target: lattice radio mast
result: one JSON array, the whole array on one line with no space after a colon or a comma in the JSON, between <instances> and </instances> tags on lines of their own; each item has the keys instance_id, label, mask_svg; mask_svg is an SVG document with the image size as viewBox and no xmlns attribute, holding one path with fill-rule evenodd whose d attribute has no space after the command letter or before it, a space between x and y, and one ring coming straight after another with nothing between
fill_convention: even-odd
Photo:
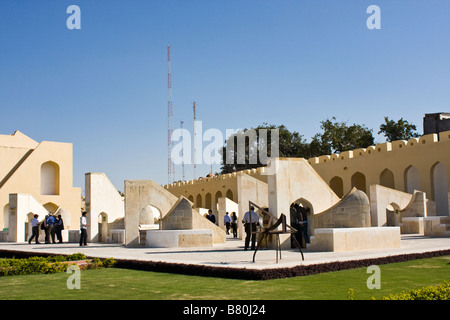
<instances>
[{"instance_id":1,"label":"lattice radio mast","mask_svg":"<svg viewBox=\"0 0 450 320\"><path fill-rule=\"evenodd\" d=\"M184 157L184 136L182 139L182 153L181 155L183 160L182 161L182 181L185 181L185 174ZM180 126L182 133L183 131L183 123L185 122L181 121L180 122Z\"/></svg>"},{"instance_id":2,"label":"lattice radio mast","mask_svg":"<svg viewBox=\"0 0 450 320\"><path fill-rule=\"evenodd\" d=\"M170 45L168 45L168 184L174 182L175 170L174 164L171 158L171 153L173 146L173 142L171 138L173 130L172 120L173 116L172 93L172 85L171 64Z\"/></svg>"},{"instance_id":3,"label":"lattice radio mast","mask_svg":"<svg viewBox=\"0 0 450 320\"><path fill-rule=\"evenodd\" d=\"M196 126L195 121L196 123L196 103L194 100L193 104L193 108L194 124L194 171L193 175L195 176L193 178L195 181L196 177L196 143L197 137Z\"/></svg>"}]
</instances>

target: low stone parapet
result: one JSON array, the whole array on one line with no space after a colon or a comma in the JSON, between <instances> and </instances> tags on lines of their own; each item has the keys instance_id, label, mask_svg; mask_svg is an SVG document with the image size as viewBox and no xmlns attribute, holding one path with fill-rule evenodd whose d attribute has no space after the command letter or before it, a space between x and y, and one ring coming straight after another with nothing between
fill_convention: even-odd
<instances>
[{"instance_id":1,"label":"low stone parapet","mask_svg":"<svg viewBox=\"0 0 450 320\"><path fill-rule=\"evenodd\" d=\"M314 236L310 236L310 243L307 247L308 251L330 251L334 252L341 251L350 251L374 249L385 249L400 248L400 227L369 227L367 228L319 228L314 230Z\"/></svg>"},{"instance_id":2,"label":"low stone parapet","mask_svg":"<svg viewBox=\"0 0 450 320\"><path fill-rule=\"evenodd\" d=\"M450 217L448 216L435 216L433 217L428 217L424 218L425 223L424 228L424 235L427 236L439 236L450 237Z\"/></svg>"},{"instance_id":3,"label":"low stone parapet","mask_svg":"<svg viewBox=\"0 0 450 320\"><path fill-rule=\"evenodd\" d=\"M208 229L197 229L195 230L141 230L141 233L145 233L145 241L147 247L159 248L180 247L208 247L213 246L213 234L212 230Z\"/></svg>"},{"instance_id":4,"label":"low stone parapet","mask_svg":"<svg viewBox=\"0 0 450 320\"><path fill-rule=\"evenodd\" d=\"M404 217L403 216L401 224L400 222L401 232L403 234L424 234L424 217Z\"/></svg>"}]
</instances>

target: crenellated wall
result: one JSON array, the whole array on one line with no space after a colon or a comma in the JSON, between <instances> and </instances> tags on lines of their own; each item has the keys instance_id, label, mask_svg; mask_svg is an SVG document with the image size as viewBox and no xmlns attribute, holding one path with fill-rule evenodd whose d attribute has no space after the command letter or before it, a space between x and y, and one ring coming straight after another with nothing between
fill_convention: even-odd
<instances>
[{"instance_id":1,"label":"crenellated wall","mask_svg":"<svg viewBox=\"0 0 450 320\"><path fill-rule=\"evenodd\" d=\"M200 178L195 180L177 182L164 186L165 189L169 191L177 197L184 196L192 202L194 203L194 207L211 209L215 212L217 210L216 205L220 197L226 197L235 202L238 202L238 184L237 182L238 172L223 174L211 177ZM267 168L261 166L261 168L239 171L267 183L267 175L265 175Z\"/></svg>"},{"instance_id":2,"label":"crenellated wall","mask_svg":"<svg viewBox=\"0 0 450 320\"><path fill-rule=\"evenodd\" d=\"M309 163L340 197L347 193L355 186L368 194L370 185L377 184L410 193L417 189L426 193L429 198L437 203L437 215L449 215L448 199L450 180L450 131L440 132L440 140L437 134L424 135L420 138L413 138L407 141L403 140L378 144L374 146L343 152L339 154L327 155L308 159Z\"/></svg>"}]
</instances>

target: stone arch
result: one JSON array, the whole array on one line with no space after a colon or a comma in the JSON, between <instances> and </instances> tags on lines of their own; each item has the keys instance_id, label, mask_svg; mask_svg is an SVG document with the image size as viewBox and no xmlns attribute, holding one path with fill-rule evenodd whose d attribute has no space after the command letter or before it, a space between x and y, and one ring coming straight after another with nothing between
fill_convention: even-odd
<instances>
[{"instance_id":1,"label":"stone arch","mask_svg":"<svg viewBox=\"0 0 450 320\"><path fill-rule=\"evenodd\" d=\"M98 242L107 242L107 238L109 233L108 222L108 214L105 212L101 212L98 216Z\"/></svg>"},{"instance_id":2,"label":"stone arch","mask_svg":"<svg viewBox=\"0 0 450 320\"><path fill-rule=\"evenodd\" d=\"M231 200L235 200L233 198L233 191L232 193L231 189L228 189L226 193L226 197Z\"/></svg>"},{"instance_id":3,"label":"stone arch","mask_svg":"<svg viewBox=\"0 0 450 320\"><path fill-rule=\"evenodd\" d=\"M300 198L296 200L291 204L298 204L306 209L307 219L307 227L306 225L308 235L313 235L314 225L314 216L313 218L314 213L314 209L312 203L307 200L303 198ZM309 243L309 236L303 239L306 241L304 242ZM290 217L287 217L288 222L290 219Z\"/></svg>"},{"instance_id":4,"label":"stone arch","mask_svg":"<svg viewBox=\"0 0 450 320\"><path fill-rule=\"evenodd\" d=\"M431 174L432 198L436 203L437 215L442 216L449 215L449 210L448 195L449 191L448 187L447 172L446 166L439 161L432 166L431 170Z\"/></svg>"},{"instance_id":5,"label":"stone arch","mask_svg":"<svg viewBox=\"0 0 450 320\"><path fill-rule=\"evenodd\" d=\"M405 191L408 193L413 194L415 189L416 190L421 190L420 187L420 182L419 173L417 168L411 165L410 166L406 168L404 173L405 185Z\"/></svg>"},{"instance_id":6,"label":"stone arch","mask_svg":"<svg viewBox=\"0 0 450 320\"><path fill-rule=\"evenodd\" d=\"M393 189L395 189L395 184L394 175L392 171L386 168L386 169L381 172L380 177L380 185L386 187Z\"/></svg>"},{"instance_id":7,"label":"stone arch","mask_svg":"<svg viewBox=\"0 0 450 320\"><path fill-rule=\"evenodd\" d=\"M42 206L47 210L47 211L53 213L54 215L57 211L59 207L59 206L54 203L50 202L47 203Z\"/></svg>"},{"instance_id":8,"label":"stone arch","mask_svg":"<svg viewBox=\"0 0 450 320\"><path fill-rule=\"evenodd\" d=\"M313 205L309 201L304 198L300 198L296 200L292 203L302 205L305 209L309 209L310 213L310 215L312 215L314 214L314 210Z\"/></svg>"},{"instance_id":9,"label":"stone arch","mask_svg":"<svg viewBox=\"0 0 450 320\"><path fill-rule=\"evenodd\" d=\"M222 193L221 191L217 191L215 195L215 203L218 203L218 199L222 197Z\"/></svg>"},{"instance_id":10,"label":"stone arch","mask_svg":"<svg viewBox=\"0 0 450 320\"><path fill-rule=\"evenodd\" d=\"M356 172L356 173L352 175L351 180L351 187L354 188L354 187L366 193L366 180L365 175L360 172Z\"/></svg>"},{"instance_id":11,"label":"stone arch","mask_svg":"<svg viewBox=\"0 0 450 320\"><path fill-rule=\"evenodd\" d=\"M31 222L34 218L34 214L33 212L29 212L26 217L25 224L25 239L23 240L28 241L32 233L32 227Z\"/></svg>"},{"instance_id":12,"label":"stone arch","mask_svg":"<svg viewBox=\"0 0 450 320\"><path fill-rule=\"evenodd\" d=\"M195 204L197 208L201 208L202 206L202 198L201 194L198 194L196 198L196 202Z\"/></svg>"},{"instance_id":13,"label":"stone arch","mask_svg":"<svg viewBox=\"0 0 450 320\"><path fill-rule=\"evenodd\" d=\"M161 220L161 212L158 208L154 206L149 204L140 210L139 215L139 225L152 225L156 223L160 218Z\"/></svg>"},{"instance_id":14,"label":"stone arch","mask_svg":"<svg viewBox=\"0 0 450 320\"><path fill-rule=\"evenodd\" d=\"M339 198L342 198L343 194L344 196L343 183L343 179L337 175L330 180L330 187Z\"/></svg>"},{"instance_id":15,"label":"stone arch","mask_svg":"<svg viewBox=\"0 0 450 320\"><path fill-rule=\"evenodd\" d=\"M9 207L10 209L9 203L5 205L3 209L3 227L2 229L8 228L9 226Z\"/></svg>"},{"instance_id":16,"label":"stone arch","mask_svg":"<svg viewBox=\"0 0 450 320\"><path fill-rule=\"evenodd\" d=\"M42 164L40 172L41 188L41 195L60 195L60 168L58 164L51 161L49 161Z\"/></svg>"},{"instance_id":17,"label":"stone arch","mask_svg":"<svg viewBox=\"0 0 450 320\"><path fill-rule=\"evenodd\" d=\"M210 209L212 209L212 204L211 193L207 193L205 196L205 208Z\"/></svg>"},{"instance_id":18,"label":"stone arch","mask_svg":"<svg viewBox=\"0 0 450 320\"><path fill-rule=\"evenodd\" d=\"M194 199L193 195L189 195L188 198L188 200L192 202L193 203L194 203Z\"/></svg>"},{"instance_id":19,"label":"stone arch","mask_svg":"<svg viewBox=\"0 0 450 320\"><path fill-rule=\"evenodd\" d=\"M389 226L399 226L400 224L400 207L397 203L391 202L386 208L386 225Z\"/></svg>"}]
</instances>

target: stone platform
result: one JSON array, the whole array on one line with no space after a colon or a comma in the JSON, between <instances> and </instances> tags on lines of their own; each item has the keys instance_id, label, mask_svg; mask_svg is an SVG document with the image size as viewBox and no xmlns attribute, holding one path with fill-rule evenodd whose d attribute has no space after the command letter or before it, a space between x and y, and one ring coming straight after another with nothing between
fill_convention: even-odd
<instances>
[{"instance_id":1,"label":"stone platform","mask_svg":"<svg viewBox=\"0 0 450 320\"><path fill-rule=\"evenodd\" d=\"M92 243L85 247L81 247L77 244L72 243L54 244L42 244L38 245L32 244L0 243L0 250L27 251L25 252L61 254L83 253L90 257L125 259L159 262L187 264L206 266L236 268L259 269L271 269L320 264L387 257L399 255L432 252L446 250L450 250L450 237L428 237L421 235L401 235L400 248L363 250L339 252L319 252L308 250L304 251L305 260L301 261L301 255L298 249L282 250L282 260L276 263L275 250L259 250L254 264L252 261L253 251L249 250L244 251L244 241L228 237L225 244L215 244L211 247L181 248L150 248L144 247L132 248L117 244Z\"/></svg>"}]
</instances>

